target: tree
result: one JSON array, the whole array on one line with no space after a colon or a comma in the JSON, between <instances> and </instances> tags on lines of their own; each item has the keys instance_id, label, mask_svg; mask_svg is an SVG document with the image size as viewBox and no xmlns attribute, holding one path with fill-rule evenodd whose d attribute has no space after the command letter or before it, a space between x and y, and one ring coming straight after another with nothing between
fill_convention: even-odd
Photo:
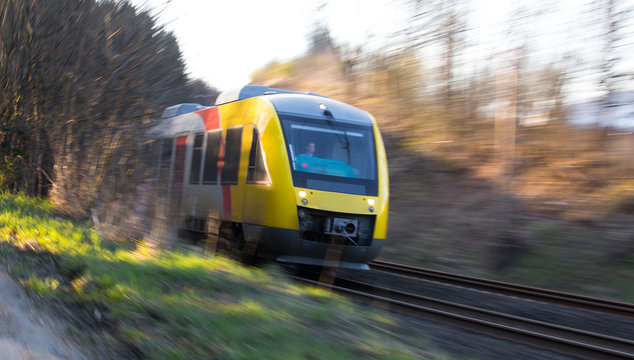
<instances>
[{"instance_id":1,"label":"tree","mask_svg":"<svg viewBox=\"0 0 634 360\"><path fill-rule=\"evenodd\" d=\"M317 54L333 50L335 49L335 45L330 33L329 27L323 23L317 22L313 24L313 27L309 35L309 54Z\"/></svg>"},{"instance_id":2,"label":"tree","mask_svg":"<svg viewBox=\"0 0 634 360\"><path fill-rule=\"evenodd\" d=\"M632 9L630 4L628 8L622 1L616 0L605 0L596 3L598 8L595 11L599 13L599 18L602 19L603 31L601 35L603 46L603 56L601 60L599 72L600 76L599 81L601 88L605 91L606 95L602 100L603 112L609 112L610 109L620 105L616 97L617 92L628 90L627 85L628 81L634 80L634 71L629 67L624 67L623 64L625 54L623 41L633 34L626 33L631 25L629 22Z\"/></svg>"},{"instance_id":3,"label":"tree","mask_svg":"<svg viewBox=\"0 0 634 360\"><path fill-rule=\"evenodd\" d=\"M460 75L458 69L462 65L460 60L465 47L464 35L467 29L465 10L466 3L462 1L443 2L414 0L409 3L414 9L410 22L409 38L408 43L415 49L432 46L438 46L441 50L442 64L439 70L440 80L443 90L442 102L443 106L443 116L448 126L448 133L460 139L462 133L463 121L465 116L462 110L465 106L466 98L461 96L458 87Z\"/></svg>"},{"instance_id":4,"label":"tree","mask_svg":"<svg viewBox=\"0 0 634 360\"><path fill-rule=\"evenodd\" d=\"M0 148L5 156L0 159L0 185L14 190L23 189L32 194L45 195L49 189L55 201L81 212L127 186L138 156L139 142L150 117L156 116L176 100L192 102L194 94L200 94L203 87L199 82L190 82L185 73L185 65L175 37L160 28L147 12L139 12L127 2L83 0L5 0L0 3L0 73L2 97L0 101ZM212 97L213 90L203 89Z\"/></svg>"}]
</instances>

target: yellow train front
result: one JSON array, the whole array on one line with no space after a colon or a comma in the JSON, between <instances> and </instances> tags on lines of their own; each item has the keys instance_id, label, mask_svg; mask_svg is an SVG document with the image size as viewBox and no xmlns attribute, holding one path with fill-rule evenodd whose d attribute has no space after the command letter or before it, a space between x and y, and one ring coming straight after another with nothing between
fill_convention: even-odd
<instances>
[{"instance_id":1,"label":"yellow train front","mask_svg":"<svg viewBox=\"0 0 634 360\"><path fill-rule=\"evenodd\" d=\"M232 247L250 255L290 263L349 268L367 268L367 263L376 258L384 242L387 226L389 188L387 164L383 142L375 120L370 114L354 107L317 94L299 93L260 86L249 85L235 92L220 94L215 107L199 108L189 104L168 108L162 120L151 132L152 137L160 142L161 153L159 157L173 210L182 228L214 238L228 239Z\"/></svg>"}]
</instances>

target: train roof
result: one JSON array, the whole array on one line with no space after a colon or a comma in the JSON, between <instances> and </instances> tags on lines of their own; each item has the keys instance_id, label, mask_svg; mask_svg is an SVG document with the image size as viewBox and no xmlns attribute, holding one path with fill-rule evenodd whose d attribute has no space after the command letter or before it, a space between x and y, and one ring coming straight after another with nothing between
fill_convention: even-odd
<instances>
[{"instance_id":1,"label":"train roof","mask_svg":"<svg viewBox=\"0 0 634 360\"><path fill-rule=\"evenodd\" d=\"M216 105L220 105L231 102L247 99L253 97L263 96L272 103L278 113L283 114L301 116L307 116L315 118L333 119L339 121L363 124L371 124L371 120L367 113L353 106L331 99L326 96L319 94L310 92L306 93L272 88L266 86L254 85L247 85L239 89L232 91L220 93L216 101Z\"/></svg>"},{"instance_id":2,"label":"train roof","mask_svg":"<svg viewBox=\"0 0 634 360\"><path fill-rule=\"evenodd\" d=\"M199 110L207 108L201 104L193 103L182 103L184 104L179 104L168 107L163 111L162 117L163 119L181 115Z\"/></svg>"},{"instance_id":3,"label":"train roof","mask_svg":"<svg viewBox=\"0 0 634 360\"><path fill-rule=\"evenodd\" d=\"M248 98L266 95L285 94L297 94L312 95L320 97L327 98L327 96L311 92L305 93L293 91L274 88L258 85L246 85L241 88L223 92L219 94L215 102L215 106L235 101L243 100Z\"/></svg>"},{"instance_id":4,"label":"train roof","mask_svg":"<svg viewBox=\"0 0 634 360\"><path fill-rule=\"evenodd\" d=\"M273 105L278 113L284 115L290 115L315 118L322 118L325 120L331 119L336 121L360 124L371 125L372 121L368 113L351 105L327 98L321 98L313 96L290 94L282 94L266 97Z\"/></svg>"},{"instance_id":5,"label":"train roof","mask_svg":"<svg viewBox=\"0 0 634 360\"><path fill-rule=\"evenodd\" d=\"M216 106L253 97L263 97L272 104L278 114L327 120L363 125L372 125L372 120L368 113L351 105L331 99L325 96L313 93L305 93L271 88L264 86L248 85L240 89L232 92L220 94L216 102ZM178 104L165 109L161 122L154 127L150 132L155 134L164 133L173 133L181 131L192 130L199 122L200 118L195 112L209 107L198 104Z\"/></svg>"}]
</instances>

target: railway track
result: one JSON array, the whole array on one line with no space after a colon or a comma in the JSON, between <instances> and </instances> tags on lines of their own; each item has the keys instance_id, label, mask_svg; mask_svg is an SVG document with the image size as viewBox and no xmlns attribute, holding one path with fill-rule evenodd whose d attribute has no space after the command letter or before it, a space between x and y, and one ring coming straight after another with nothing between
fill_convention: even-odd
<instances>
[{"instance_id":1,"label":"railway track","mask_svg":"<svg viewBox=\"0 0 634 360\"><path fill-rule=\"evenodd\" d=\"M321 282L304 278L295 278L304 282L327 287L336 292L359 299L365 302L422 319L429 320L488 335L584 359L634 359L634 341L580 330L519 317L465 305L422 296L354 280L338 279L331 285Z\"/></svg>"},{"instance_id":2,"label":"railway track","mask_svg":"<svg viewBox=\"0 0 634 360\"><path fill-rule=\"evenodd\" d=\"M634 304L584 296L580 295L514 284L450 273L382 261L375 261L369 264L372 269L432 281L464 287L499 294L554 304L564 305L570 307L575 307L605 313L634 318Z\"/></svg>"}]
</instances>

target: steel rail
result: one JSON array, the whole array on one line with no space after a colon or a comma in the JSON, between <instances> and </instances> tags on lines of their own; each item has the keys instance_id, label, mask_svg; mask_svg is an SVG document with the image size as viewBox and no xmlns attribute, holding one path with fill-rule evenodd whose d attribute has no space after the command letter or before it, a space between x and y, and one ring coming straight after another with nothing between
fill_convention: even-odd
<instances>
[{"instance_id":1,"label":"steel rail","mask_svg":"<svg viewBox=\"0 0 634 360\"><path fill-rule=\"evenodd\" d=\"M585 359L634 359L634 341L574 329L469 306L431 298L346 279L337 279L335 286L303 278L297 278L304 282L329 288L334 291L343 294L356 297L375 304L381 304L388 305L389 309L424 319L441 323L536 347Z\"/></svg>"},{"instance_id":2,"label":"steel rail","mask_svg":"<svg viewBox=\"0 0 634 360\"><path fill-rule=\"evenodd\" d=\"M376 270L404 275L421 279L445 283L494 293L561 305L629 317L634 317L634 304L568 293L552 290L479 278L427 269L377 260L369 264L372 269Z\"/></svg>"}]
</instances>

